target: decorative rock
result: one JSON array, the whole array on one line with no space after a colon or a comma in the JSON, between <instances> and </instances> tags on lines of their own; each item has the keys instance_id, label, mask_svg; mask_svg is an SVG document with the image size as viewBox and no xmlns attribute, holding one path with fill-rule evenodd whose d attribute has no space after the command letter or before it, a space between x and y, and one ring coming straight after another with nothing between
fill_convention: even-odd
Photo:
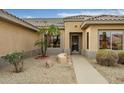
<instances>
[{"instance_id":1,"label":"decorative rock","mask_svg":"<svg viewBox=\"0 0 124 93\"><path fill-rule=\"evenodd\" d=\"M54 65L52 61L51 60L47 60L46 63L46 67L49 68L53 66Z\"/></svg>"},{"instance_id":2,"label":"decorative rock","mask_svg":"<svg viewBox=\"0 0 124 93\"><path fill-rule=\"evenodd\" d=\"M57 56L58 62L59 63L67 63L67 54L66 53L62 53Z\"/></svg>"}]
</instances>

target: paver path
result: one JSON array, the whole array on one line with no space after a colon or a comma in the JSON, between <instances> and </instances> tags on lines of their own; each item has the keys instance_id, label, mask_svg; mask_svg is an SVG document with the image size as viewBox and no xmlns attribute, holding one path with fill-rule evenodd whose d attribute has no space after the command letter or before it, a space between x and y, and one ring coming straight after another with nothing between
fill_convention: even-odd
<instances>
[{"instance_id":1,"label":"paver path","mask_svg":"<svg viewBox=\"0 0 124 93\"><path fill-rule=\"evenodd\" d=\"M108 83L102 75L98 72L97 71L83 56L79 55L72 55L71 58L72 56L73 66L74 64L74 69L76 74L77 80L79 84L108 84Z\"/></svg>"}]
</instances>

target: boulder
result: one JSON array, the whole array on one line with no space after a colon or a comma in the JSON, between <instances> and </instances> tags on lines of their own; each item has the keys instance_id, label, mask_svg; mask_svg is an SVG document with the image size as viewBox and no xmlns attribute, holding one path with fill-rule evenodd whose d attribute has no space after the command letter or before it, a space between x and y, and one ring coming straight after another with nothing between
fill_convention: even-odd
<instances>
[{"instance_id":1,"label":"boulder","mask_svg":"<svg viewBox=\"0 0 124 93\"><path fill-rule=\"evenodd\" d=\"M58 63L67 63L68 59L67 61L67 54L66 53L62 53L58 55L57 56Z\"/></svg>"}]
</instances>

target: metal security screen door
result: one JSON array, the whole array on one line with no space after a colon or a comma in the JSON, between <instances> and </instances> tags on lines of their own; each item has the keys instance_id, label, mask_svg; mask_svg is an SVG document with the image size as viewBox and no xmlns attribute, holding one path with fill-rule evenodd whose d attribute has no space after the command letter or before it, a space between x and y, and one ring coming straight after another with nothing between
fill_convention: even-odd
<instances>
[{"instance_id":1,"label":"metal security screen door","mask_svg":"<svg viewBox=\"0 0 124 93\"><path fill-rule=\"evenodd\" d=\"M75 54L78 53L79 54L80 53L81 45L81 39L82 41L81 35L83 34L79 33L70 33L70 44L71 54Z\"/></svg>"}]
</instances>

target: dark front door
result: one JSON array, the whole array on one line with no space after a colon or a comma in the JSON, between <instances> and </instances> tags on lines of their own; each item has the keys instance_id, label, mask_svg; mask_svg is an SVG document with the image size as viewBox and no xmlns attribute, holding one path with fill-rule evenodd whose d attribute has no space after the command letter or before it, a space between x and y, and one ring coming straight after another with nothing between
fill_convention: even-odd
<instances>
[{"instance_id":1,"label":"dark front door","mask_svg":"<svg viewBox=\"0 0 124 93\"><path fill-rule=\"evenodd\" d=\"M77 35L73 36L72 35L72 40L71 49L72 53L78 53L79 51L79 36Z\"/></svg>"},{"instance_id":2,"label":"dark front door","mask_svg":"<svg viewBox=\"0 0 124 93\"><path fill-rule=\"evenodd\" d=\"M71 32L73 33L70 33L70 44L71 54L80 54L81 53L82 45L82 33L75 32Z\"/></svg>"}]
</instances>

